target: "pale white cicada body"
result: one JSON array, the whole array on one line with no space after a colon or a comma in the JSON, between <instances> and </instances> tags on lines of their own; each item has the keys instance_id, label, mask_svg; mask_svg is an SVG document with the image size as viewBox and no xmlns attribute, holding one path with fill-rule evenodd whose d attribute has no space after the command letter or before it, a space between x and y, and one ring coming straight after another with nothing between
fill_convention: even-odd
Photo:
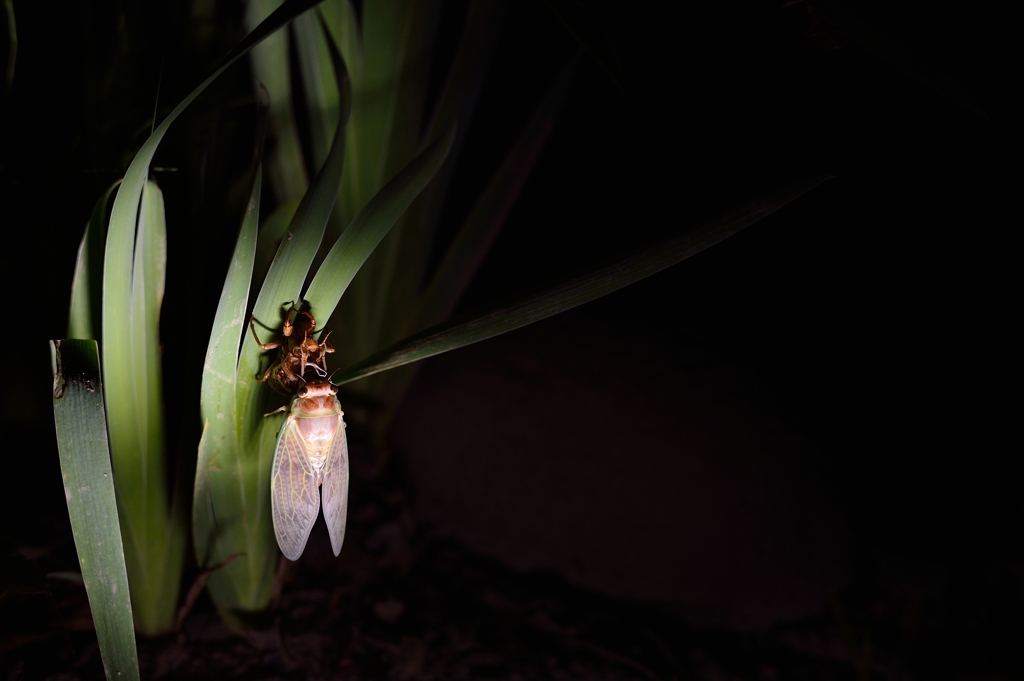
<instances>
[{"instance_id":1,"label":"pale white cicada body","mask_svg":"<svg viewBox=\"0 0 1024 681\"><path fill-rule=\"evenodd\" d=\"M290 560L297 560L302 553L319 511L321 493L324 517L329 531L333 551L336 556L340 553L345 533L349 476L347 443L342 409L336 395L336 388L327 380L310 383L301 387L292 401L290 412L280 432L276 449L271 482L272 514L276 537L282 553Z\"/></svg>"}]
</instances>

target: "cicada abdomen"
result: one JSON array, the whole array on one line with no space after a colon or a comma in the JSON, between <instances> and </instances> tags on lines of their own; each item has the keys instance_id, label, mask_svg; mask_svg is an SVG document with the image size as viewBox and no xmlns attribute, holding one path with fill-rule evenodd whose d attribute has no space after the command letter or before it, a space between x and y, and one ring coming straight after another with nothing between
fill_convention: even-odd
<instances>
[{"instance_id":1,"label":"cicada abdomen","mask_svg":"<svg viewBox=\"0 0 1024 681\"><path fill-rule=\"evenodd\" d=\"M339 554L343 543L346 521L349 474L347 443L342 410L336 396L336 388L324 379L301 387L292 401L290 413L281 429L275 454L271 482L272 516L277 540L283 554L291 560L297 560L303 551L321 505L335 555Z\"/></svg>"}]
</instances>

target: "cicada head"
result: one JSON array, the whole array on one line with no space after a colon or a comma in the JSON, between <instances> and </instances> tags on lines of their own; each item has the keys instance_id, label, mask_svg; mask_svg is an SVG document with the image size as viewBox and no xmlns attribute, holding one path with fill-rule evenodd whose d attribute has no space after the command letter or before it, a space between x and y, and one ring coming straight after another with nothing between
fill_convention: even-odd
<instances>
[{"instance_id":1,"label":"cicada head","mask_svg":"<svg viewBox=\"0 0 1024 681\"><path fill-rule=\"evenodd\" d=\"M298 390L292 404L292 414L308 417L340 413L340 405L336 397L337 388L329 382L321 380L304 384Z\"/></svg>"}]
</instances>

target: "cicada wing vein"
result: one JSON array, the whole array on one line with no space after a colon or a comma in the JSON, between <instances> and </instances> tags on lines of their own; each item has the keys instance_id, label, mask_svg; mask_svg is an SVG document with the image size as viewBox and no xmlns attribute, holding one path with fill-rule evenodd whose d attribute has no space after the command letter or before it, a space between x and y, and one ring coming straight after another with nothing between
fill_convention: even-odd
<instances>
[{"instance_id":1,"label":"cicada wing vein","mask_svg":"<svg viewBox=\"0 0 1024 681\"><path fill-rule=\"evenodd\" d=\"M337 427L325 465L322 486L323 511L329 532L334 556L340 555L345 533L347 512L349 477L349 462L346 433L343 415L339 414Z\"/></svg>"},{"instance_id":2,"label":"cicada wing vein","mask_svg":"<svg viewBox=\"0 0 1024 681\"><path fill-rule=\"evenodd\" d=\"M276 538L283 554L290 560L297 560L302 553L318 514L320 503L316 479L295 417L289 416L282 428L275 455L272 478L272 515Z\"/></svg>"}]
</instances>

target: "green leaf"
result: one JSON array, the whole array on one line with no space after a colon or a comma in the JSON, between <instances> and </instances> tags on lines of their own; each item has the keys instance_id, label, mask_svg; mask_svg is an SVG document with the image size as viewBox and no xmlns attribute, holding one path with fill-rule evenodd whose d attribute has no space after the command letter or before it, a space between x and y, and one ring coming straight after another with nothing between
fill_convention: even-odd
<instances>
[{"instance_id":1,"label":"green leaf","mask_svg":"<svg viewBox=\"0 0 1024 681\"><path fill-rule=\"evenodd\" d=\"M401 336L401 323L413 318L415 305L423 285L440 215L460 150L473 115L488 65L499 35L506 4L503 0L476 0L469 5L458 50L423 139L431 140L458 121L458 129L448 159L357 276L341 304L347 324L343 330L352 343L338 346L338 359L352 361ZM381 397L375 386L367 385L367 389Z\"/></svg>"},{"instance_id":2,"label":"green leaf","mask_svg":"<svg viewBox=\"0 0 1024 681\"><path fill-rule=\"evenodd\" d=\"M595 299L656 273L701 251L742 230L808 191L827 178L817 178L792 186L660 245L584 276L575 279L542 293L459 320L433 327L408 339L399 342L336 375L332 382L339 385L493 337L554 315Z\"/></svg>"},{"instance_id":3,"label":"green leaf","mask_svg":"<svg viewBox=\"0 0 1024 681\"><path fill-rule=\"evenodd\" d=\"M314 167L321 167L330 148L338 113L339 95L324 30L317 19L311 12L296 19L292 26L304 97L309 118L313 157L310 161Z\"/></svg>"},{"instance_id":4,"label":"green leaf","mask_svg":"<svg viewBox=\"0 0 1024 681\"><path fill-rule=\"evenodd\" d=\"M554 125L578 61L573 57L555 79L525 130L479 198L443 257L424 294L407 332L436 324L449 316L485 258L515 203Z\"/></svg>"},{"instance_id":5,"label":"green leaf","mask_svg":"<svg viewBox=\"0 0 1024 681\"><path fill-rule=\"evenodd\" d=\"M253 285L261 285L264 280L284 236L293 219L300 200L297 198L281 203L261 225L258 234L252 281Z\"/></svg>"},{"instance_id":6,"label":"green leaf","mask_svg":"<svg viewBox=\"0 0 1024 681\"><path fill-rule=\"evenodd\" d=\"M117 476L128 571L132 588L132 602L140 632L152 635L172 629L183 557L185 529L176 522L168 507L160 394L158 320L162 294L165 251L159 232L163 230L161 206L158 226L149 205L142 205L151 160L168 128L181 113L222 72L266 37L302 12L317 4L316 0L290 0L259 25L226 57L219 68L174 108L142 146L126 172L112 208L104 256L102 318L104 371L112 462ZM154 184L147 194L155 203L158 193Z\"/></svg>"},{"instance_id":7,"label":"green leaf","mask_svg":"<svg viewBox=\"0 0 1024 681\"><path fill-rule=\"evenodd\" d=\"M332 56L337 60L334 66L344 114L339 119L331 149L323 165L300 202L259 293L253 311L257 331L267 335L277 331L290 304L299 300L302 288L323 236L326 225L338 195L345 158L345 127L350 109L351 94L346 65L332 43ZM256 378L263 353L249 333L243 342L238 368L238 427L240 433L256 433L261 422L265 403L260 397L266 395L266 391L257 390Z\"/></svg>"},{"instance_id":8,"label":"green leaf","mask_svg":"<svg viewBox=\"0 0 1024 681\"><path fill-rule=\"evenodd\" d=\"M217 342L218 361L209 366L234 381L234 418L226 418L223 385L217 398L211 394L204 405L204 426L193 511L198 559L203 566L216 565L232 554L244 554L209 574L208 590L226 625L237 632L245 627L248 617L266 609L271 603L278 550L270 516L270 476L277 435L284 415L263 417L271 391L257 380L264 354L246 329L248 319L242 319L242 346L239 354L234 326L229 340L234 339L238 362L228 371L227 351ZM294 213L262 285L253 310L257 330L267 342L276 334L289 303L298 299L338 194L345 157L345 129L351 100L346 66L331 42L330 47L342 111L328 156ZM224 308L245 314L241 275L226 282L224 295L233 301ZM274 225L267 225L257 236L256 253L264 253L278 238ZM247 235L258 220L258 187L256 183L242 230ZM239 273L252 269L251 251L245 246L249 264L239 266ZM204 376L204 385L215 386L218 376ZM219 321L211 339L211 349L223 325ZM240 246L250 238L240 236Z\"/></svg>"},{"instance_id":9,"label":"green leaf","mask_svg":"<svg viewBox=\"0 0 1024 681\"><path fill-rule=\"evenodd\" d=\"M128 387L131 382L130 369L120 360L131 355L131 334L128 310L130 300L132 261L136 220L139 204L151 161L168 128L192 101L197 97L226 69L260 42L303 12L316 5L321 0L291 0L275 11L249 34L223 61L215 71L183 100L176 107L148 138L129 166L113 206L105 252L103 287L104 291L103 312L104 357L109 361L105 362L108 392L117 395L112 412L117 412L116 416L129 416L122 403L130 399ZM120 447L112 440L112 447L116 453Z\"/></svg>"},{"instance_id":10,"label":"green leaf","mask_svg":"<svg viewBox=\"0 0 1024 681\"><path fill-rule=\"evenodd\" d=\"M249 198L224 286L220 297L204 365L201 392L201 416L208 429L210 423L224 423L224 432L235 433L235 383L240 342L247 326L246 311L256 249L257 226L261 199L262 166L259 166L254 176Z\"/></svg>"},{"instance_id":11,"label":"green leaf","mask_svg":"<svg viewBox=\"0 0 1024 681\"><path fill-rule=\"evenodd\" d=\"M308 183L307 171L303 162L300 142L292 108L291 76L288 57L289 49L289 36L283 31L269 36L263 43L255 47L250 54L253 77L265 87L269 97L270 119L270 136L273 141L267 153L268 175L275 194L279 202L295 200L302 196ZM245 23L248 30L253 30L276 9L281 6L281 0L249 0L245 4Z\"/></svg>"},{"instance_id":12,"label":"green leaf","mask_svg":"<svg viewBox=\"0 0 1024 681\"><path fill-rule=\"evenodd\" d=\"M406 211L388 233L366 261L350 287L349 296L356 295L366 307L363 316L367 325L359 330L360 342L368 347L379 347L384 326L396 315L404 320L422 282L412 280L423 268L430 252L417 249L419 228L413 211ZM415 157L419 147L432 47L442 4L435 0L412 2L406 12L407 27L395 52L402 55L391 113L391 126L382 153L386 154L379 182L393 177Z\"/></svg>"},{"instance_id":13,"label":"green leaf","mask_svg":"<svg viewBox=\"0 0 1024 681\"><path fill-rule=\"evenodd\" d=\"M417 287L410 286L419 269L413 259L422 255L409 253L414 234L405 234L403 265L395 272L396 280L381 285L392 292L392 299L380 305L384 323L378 338L383 339L377 347L442 321L449 316L498 236L553 128L579 58L573 57L555 78L527 126L479 198L450 245L422 295L414 298ZM375 377L365 385L365 389L388 404L396 404L415 373L411 371L394 371ZM415 205L405 216L406 222L415 218ZM402 300L402 293L413 301L410 305Z\"/></svg>"},{"instance_id":14,"label":"green leaf","mask_svg":"<svg viewBox=\"0 0 1024 681\"><path fill-rule=\"evenodd\" d=\"M180 580L186 528L175 524L169 512L166 476L159 329L160 308L163 300L166 266L166 227L162 194L154 181L148 181L143 191L131 270L132 277L126 309L118 310L126 322L130 352L114 358L128 380L120 386L125 392L116 394L109 388L106 397L114 467L116 471L124 544L136 626L143 635L157 635L171 630Z\"/></svg>"},{"instance_id":15,"label":"green leaf","mask_svg":"<svg viewBox=\"0 0 1024 681\"><path fill-rule=\"evenodd\" d=\"M354 100L362 87L362 69L361 65L363 60L362 39L357 16L350 0L326 0L319 9L327 35L329 35L339 50L348 70L353 100L352 105L354 110L355 104ZM353 109L346 130L346 151L345 166L347 171L342 179L342 188L335 210L338 215L337 221L343 226L348 224L361 205L357 195L358 189L355 176L362 172L358 155L358 126L354 120L357 116ZM321 72L322 79L328 74ZM336 239L340 231L331 238Z\"/></svg>"},{"instance_id":16,"label":"green leaf","mask_svg":"<svg viewBox=\"0 0 1024 681\"><path fill-rule=\"evenodd\" d=\"M392 175L388 163L392 156L391 147L400 97L401 77L410 34L417 14L415 7L420 0L395 0L388 2L363 3L358 29L358 58L351 63L353 90L353 110L348 132L348 172L344 178L336 233L332 235L335 239ZM373 257L363 266L363 274L352 288L346 301L351 313L347 317L346 335L357 341L364 341L372 336L373 298L378 290L375 268L378 257ZM336 32L350 25L349 11L336 11L325 17L329 30ZM346 23L341 26L333 26L335 19L340 19ZM348 3L334 3L341 9Z\"/></svg>"},{"instance_id":17,"label":"green leaf","mask_svg":"<svg viewBox=\"0 0 1024 681\"><path fill-rule=\"evenodd\" d=\"M262 179L262 166L254 175L248 203L217 310L204 366L201 397L201 413L203 432L198 451L193 503L193 533L197 562L203 569L218 564L234 553L226 548L243 543L242 565L234 569L242 573L217 578L215 571L208 576L215 580L210 588L220 609L260 609L272 596L268 580L243 578L259 570L262 556L273 551L272 537L262 537L261 547L254 544L246 530L249 524L259 524L261 490L252 488L243 475L243 458L236 416L236 375L239 344L247 326L246 308L255 258Z\"/></svg>"},{"instance_id":18,"label":"green leaf","mask_svg":"<svg viewBox=\"0 0 1024 681\"><path fill-rule=\"evenodd\" d=\"M92 340L58 340L50 342L51 358L54 379L53 408L65 494L83 582L86 588L106 678L130 681L139 679L139 673L131 605L108 447L97 344Z\"/></svg>"},{"instance_id":19,"label":"green leaf","mask_svg":"<svg viewBox=\"0 0 1024 681\"><path fill-rule=\"evenodd\" d=\"M498 39L507 3L502 0L473 0L468 8L464 31L455 59L432 116L425 138L430 139L458 121L461 130L453 144L452 161L440 170L437 178L425 194L418 222L421 226L420 244L429 249L433 242L443 202L447 194L454 168L476 107L485 74Z\"/></svg>"},{"instance_id":20,"label":"green leaf","mask_svg":"<svg viewBox=\"0 0 1024 681\"><path fill-rule=\"evenodd\" d=\"M315 317L324 320L329 319L349 284L367 258L410 204L431 179L444 161L451 148L455 133L455 127L431 144L377 193L360 212L333 246L307 290L305 297Z\"/></svg>"},{"instance_id":21,"label":"green leaf","mask_svg":"<svg viewBox=\"0 0 1024 681\"><path fill-rule=\"evenodd\" d=\"M103 251L107 229L107 214L111 196L120 183L119 181L113 184L96 203L82 239L78 252L72 286L68 333L69 338L100 340L102 301Z\"/></svg>"}]
</instances>

